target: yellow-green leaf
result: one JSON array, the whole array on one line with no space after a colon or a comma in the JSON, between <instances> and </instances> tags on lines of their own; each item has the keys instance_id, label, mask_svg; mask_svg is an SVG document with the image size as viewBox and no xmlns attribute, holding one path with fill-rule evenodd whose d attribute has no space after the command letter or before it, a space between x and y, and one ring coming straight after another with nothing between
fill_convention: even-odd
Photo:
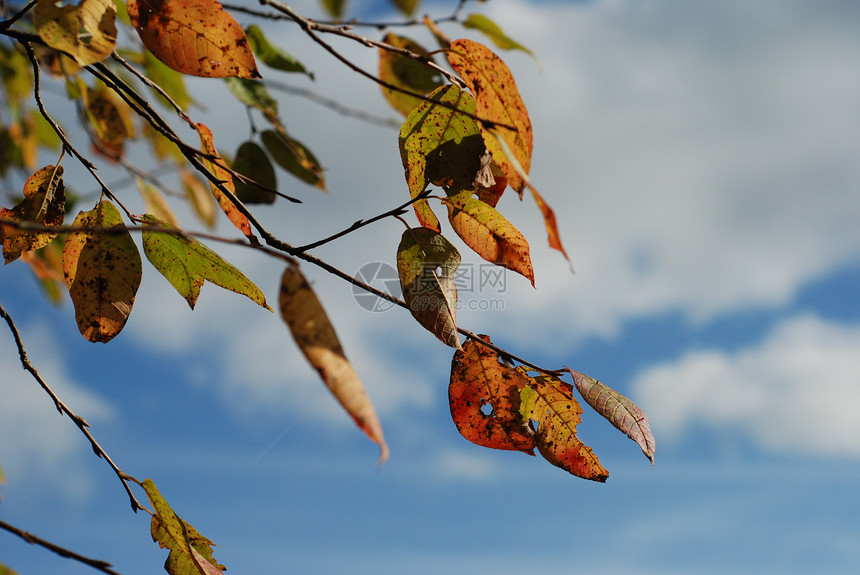
<instances>
[{"instance_id":1,"label":"yellow-green leaf","mask_svg":"<svg viewBox=\"0 0 860 575\"><path fill-rule=\"evenodd\" d=\"M181 73L205 77L225 77L260 78L255 60L242 28L217 0L195 0L191 2L169 2L162 0L127 0L128 14L144 45L160 60L171 68Z\"/></svg>"},{"instance_id":2,"label":"yellow-green leaf","mask_svg":"<svg viewBox=\"0 0 860 575\"><path fill-rule=\"evenodd\" d=\"M244 295L262 307L271 311L261 290L239 270L216 253L194 238L174 233L149 229L150 227L167 228L171 230L176 228L148 214L142 217L145 226L142 236L144 253L152 265L163 275L186 300L193 309L205 280L226 289Z\"/></svg>"},{"instance_id":3,"label":"yellow-green leaf","mask_svg":"<svg viewBox=\"0 0 860 575\"><path fill-rule=\"evenodd\" d=\"M261 133L261 139L266 149L278 165L301 180L326 192L323 169L312 152L300 142L287 136L283 131L266 130Z\"/></svg>"},{"instance_id":4,"label":"yellow-green leaf","mask_svg":"<svg viewBox=\"0 0 860 575\"><path fill-rule=\"evenodd\" d=\"M389 449L383 435L382 427L374 408L356 371L346 356L333 327L321 303L304 276L297 267L289 266L282 276L279 302L282 318L289 328L295 341L313 369L317 371L329 390L363 432L380 447L380 464L388 458Z\"/></svg>"},{"instance_id":5,"label":"yellow-green leaf","mask_svg":"<svg viewBox=\"0 0 860 575\"><path fill-rule=\"evenodd\" d=\"M485 144L507 179L510 186L521 195L526 184L523 179L508 159L499 143L490 131L496 129L499 136L505 141L527 175L530 168L533 139L531 121L512 74L502 60L484 45L470 40L461 39L453 42L447 54L450 65L463 77L476 99L476 112L479 118L491 121L493 125L482 124L481 128Z\"/></svg>"},{"instance_id":6,"label":"yellow-green leaf","mask_svg":"<svg viewBox=\"0 0 860 575\"><path fill-rule=\"evenodd\" d=\"M177 515L160 493L151 479L146 479L141 485L145 491L153 508L154 513L151 522L151 534L154 542L170 551L164 566L169 575L221 575L226 567L217 563L213 556L212 541L202 535L192 526Z\"/></svg>"},{"instance_id":7,"label":"yellow-green leaf","mask_svg":"<svg viewBox=\"0 0 860 575\"><path fill-rule=\"evenodd\" d=\"M480 160L484 152L484 146L477 123L470 117L459 112L475 114L475 101L472 96L455 85L447 85L439 88L429 95L430 101L424 101L411 112L402 126L399 135L400 154L411 196L415 198L425 190L429 183L436 183L451 192L470 187L480 168ZM412 203L421 226L440 231L439 222L425 198Z\"/></svg>"},{"instance_id":8,"label":"yellow-green leaf","mask_svg":"<svg viewBox=\"0 0 860 575\"><path fill-rule=\"evenodd\" d=\"M460 254L453 245L438 232L424 227L419 227L407 230L403 233L397 254L397 266L404 299L416 320L445 344L461 350L461 346L455 320L457 300L457 290L454 280L454 274L461 261Z\"/></svg>"},{"instance_id":9,"label":"yellow-green leaf","mask_svg":"<svg viewBox=\"0 0 860 575\"><path fill-rule=\"evenodd\" d=\"M252 50L263 63L272 68L288 72L293 72L304 73L312 79L314 79L314 75L310 72L306 70L302 64L278 46L271 43L269 41L260 27L256 25L252 25L245 29L245 33Z\"/></svg>"},{"instance_id":10,"label":"yellow-green leaf","mask_svg":"<svg viewBox=\"0 0 860 575\"><path fill-rule=\"evenodd\" d=\"M448 202L449 220L455 231L467 245L485 260L502 266L523 275L534 285L534 275L528 242L518 229L506 219L494 208L476 198L471 198L462 205L455 206Z\"/></svg>"},{"instance_id":11,"label":"yellow-green leaf","mask_svg":"<svg viewBox=\"0 0 860 575\"><path fill-rule=\"evenodd\" d=\"M392 2L403 14L407 16L411 16L415 11L417 7L420 3L420 0L392 0Z\"/></svg>"},{"instance_id":12,"label":"yellow-green leaf","mask_svg":"<svg viewBox=\"0 0 860 575\"><path fill-rule=\"evenodd\" d=\"M216 212L213 196L206 185L183 165L180 169L180 176L183 190L187 199L197 216L206 226L210 228L214 227Z\"/></svg>"},{"instance_id":13,"label":"yellow-green leaf","mask_svg":"<svg viewBox=\"0 0 860 575\"><path fill-rule=\"evenodd\" d=\"M70 232L67 236L63 252L63 268L65 278L75 310L76 318L80 332L88 341L108 342L122 330L131 312L137 290L140 284L142 272L141 260L136 246L129 233L124 226L118 209L109 201L102 201L91 211L78 213L73 225L80 228L92 228L93 231Z\"/></svg>"},{"instance_id":14,"label":"yellow-green leaf","mask_svg":"<svg viewBox=\"0 0 860 575\"><path fill-rule=\"evenodd\" d=\"M346 0L320 0L320 4L329 15L334 18L340 18L343 16L344 10L346 4Z\"/></svg>"},{"instance_id":15,"label":"yellow-green leaf","mask_svg":"<svg viewBox=\"0 0 860 575\"><path fill-rule=\"evenodd\" d=\"M429 67L424 63L380 47L379 64L379 78L388 83L408 91L424 95L441 85L442 78L439 72ZM383 87L382 92L386 99L393 108L406 116L421 102L419 98ZM389 32L382 41L398 48L406 49L416 54L423 55L428 51L413 40Z\"/></svg>"},{"instance_id":16,"label":"yellow-green leaf","mask_svg":"<svg viewBox=\"0 0 860 575\"><path fill-rule=\"evenodd\" d=\"M462 24L466 28L478 30L487 36L493 43L497 47L504 50L520 50L534 57L533 53L523 45L507 36L501 28L492 20L483 14L475 13L470 13Z\"/></svg>"},{"instance_id":17,"label":"yellow-green leaf","mask_svg":"<svg viewBox=\"0 0 860 575\"><path fill-rule=\"evenodd\" d=\"M260 110L268 121L274 125L280 126L281 122L278 116L278 102L269 93L265 85L261 81L248 79L236 78L225 78L229 89L237 99L246 105Z\"/></svg>"},{"instance_id":18,"label":"yellow-green leaf","mask_svg":"<svg viewBox=\"0 0 860 575\"><path fill-rule=\"evenodd\" d=\"M115 49L117 32L115 24L116 14L116 7L113 0L83 0L78 4L66 4L52 0L38 0L34 12L34 22L40 37L51 47L70 54L80 66L84 66L98 62L107 57Z\"/></svg>"},{"instance_id":19,"label":"yellow-green leaf","mask_svg":"<svg viewBox=\"0 0 860 575\"><path fill-rule=\"evenodd\" d=\"M179 225L178 221L159 189L150 183L138 177L136 183L139 191L145 202L145 208L147 212L152 214L159 219L175 227Z\"/></svg>"},{"instance_id":20,"label":"yellow-green leaf","mask_svg":"<svg viewBox=\"0 0 860 575\"><path fill-rule=\"evenodd\" d=\"M62 225L65 215L65 186L62 178L63 172L62 166L48 165L35 172L26 182L23 189L24 199L12 209L3 208L0 212L0 219L8 219L20 222L29 222L51 227ZM38 249L50 243L57 234L48 232L23 231L7 224L0 224L0 240L2 244L5 263L9 263L21 256L22 252Z\"/></svg>"}]
</instances>

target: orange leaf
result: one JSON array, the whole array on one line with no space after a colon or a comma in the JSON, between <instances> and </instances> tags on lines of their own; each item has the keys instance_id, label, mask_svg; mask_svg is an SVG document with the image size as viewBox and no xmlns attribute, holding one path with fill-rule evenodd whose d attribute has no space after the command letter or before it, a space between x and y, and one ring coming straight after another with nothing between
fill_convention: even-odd
<instances>
[{"instance_id":1,"label":"orange leaf","mask_svg":"<svg viewBox=\"0 0 860 575\"><path fill-rule=\"evenodd\" d=\"M558 229L555 215L552 209L543 199L537 190L530 184L529 188L540 210L543 217L548 236L548 242L550 247L559 251L563 254L566 259L570 262L570 258L563 247Z\"/></svg>"},{"instance_id":2,"label":"orange leaf","mask_svg":"<svg viewBox=\"0 0 860 575\"><path fill-rule=\"evenodd\" d=\"M533 455L534 441L531 433L525 426L519 411L519 391L528 383L528 379L516 369L500 362L498 353L474 340L470 340L463 345L463 349L454 354L448 393L451 416L459 431L469 441L488 448L520 451ZM490 341L489 336L481 336L486 341Z\"/></svg>"},{"instance_id":3,"label":"orange leaf","mask_svg":"<svg viewBox=\"0 0 860 575\"><path fill-rule=\"evenodd\" d=\"M108 342L123 329L131 311L142 274L141 260L137 248L128 231L124 229L120 213L112 203L103 200L92 211L79 213L74 222L74 227L91 228L98 230L121 228L121 232L104 233L100 231L72 232L67 236L63 252L63 268L66 281L74 307L79 330L86 339L93 342Z\"/></svg>"},{"instance_id":4,"label":"orange leaf","mask_svg":"<svg viewBox=\"0 0 860 575\"><path fill-rule=\"evenodd\" d=\"M318 373L329 390L349 414L361 430L380 446L380 464L388 458L389 450L384 438L380 421L359 377L351 363L346 357L335 331L321 303L303 275L297 268L287 267L282 277L279 302L282 318L288 326L297 344L310 364Z\"/></svg>"},{"instance_id":5,"label":"orange leaf","mask_svg":"<svg viewBox=\"0 0 860 575\"><path fill-rule=\"evenodd\" d=\"M65 214L65 189L62 177L63 173L63 166L48 165L33 173L24 185L24 199L12 209L3 208L0 212L0 219L8 219L20 222L30 222L47 226L62 226ZM39 249L50 243L57 234L45 232L33 232L18 229L10 225L0 224L0 243L2 243L4 259L7 264L21 256L22 252Z\"/></svg>"},{"instance_id":6,"label":"orange leaf","mask_svg":"<svg viewBox=\"0 0 860 575\"><path fill-rule=\"evenodd\" d=\"M529 384L521 389L519 410L521 415L536 427L534 438L536 446L545 459L554 465L582 478L603 482L608 478L608 472L602 466L590 447L581 442L576 435L576 428L581 419L582 408L572 395L572 386L554 378L549 377L531 378Z\"/></svg>"},{"instance_id":7,"label":"orange leaf","mask_svg":"<svg viewBox=\"0 0 860 575\"><path fill-rule=\"evenodd\" d=\"M572 375L576 388L588 404L617 428L638 444L647 458L654 464L655 441L645 412L626 397L598 381L584 374L565 368Z\"/></svg>"},{"instance_id":8,"label":"orange leaf","mask_svg":"<svg viewBox=\"0 0 860 575\"><path fill-rule=\"evenodd\" d=\"M204 153L216 156L217 160L213 163L203 159L203 162L218 179L231 193L233 197L229 197L220 187L210 181L210 186L213 194L221 208L233 224L247 237L253 237L249 220L236 206L235 189L231 173L221 166L226 164L216 150L211 130L201 122L197 127L201 142L201 148Z\"/></svg>"},{"instance_id":9,"label":"orange leaf","mask_svg":"<svg viewBox=\"0 0 860 575\"><path fill-rule=\"evenodd\" d=\"M162 62L176 71L194 76L217 77L261 78L254 57L242 28L217 0L127 0L127 10L131 20L145 46Z\"/></svg>"},{"instance_id":10,"label":"orange leaf","mask_svg":"<svg viewBox=\"0 0 860 575\"><path fill-rule=\"evenodd\" d=\"M476 100L476 115L499 126L497 131L510 147L525 172L529 172L533 142L532 128L527 110L518 90L512 74L502 60L484 45L470 40L462 39L452 42L448 52L449 63L465 80ZM526 183L511 163L496 139L489 131L494 127L482 123L481 129L486 147L491 153L495 162L499 165L512 188L521 195Z\"/></svg>"},{"instance_id":11,"label":"orange leaf","mask_svg":"<svg viewBox=\"0 0 860 575\"><path fill-rule=\"evenodd\" d=\"M486 260L522 274L534 285L534 276L527 239L493 207L475 198L470 198L462 205L456 205L448 200L449 221L460 238L480 256Z\"/></svg>"}]
</instances>

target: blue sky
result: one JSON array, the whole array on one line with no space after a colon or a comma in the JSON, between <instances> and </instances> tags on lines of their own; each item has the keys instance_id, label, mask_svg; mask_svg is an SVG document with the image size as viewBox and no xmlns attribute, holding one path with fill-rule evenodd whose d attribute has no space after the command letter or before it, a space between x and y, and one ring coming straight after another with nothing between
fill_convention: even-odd
<instances>
[{"instance_id":1,"label":"blue sky","mask_svg":"<svg viewBox=\"0 0 860 575\"><path fill-rule=\"evenodd\" d=\"M850 573L859 562L860 388L860 112L860 37L855 33L860 7L848 2L675 2L610 0L546 3L494 0L481 8L540 58L540 65L522 53L504 53L530 111L536 135L532 177L556 213L576 274L546 245L542 222L532 202L505 198L499 207L531 240L537 289L510 273L503 285L461 297L502 303L495 311L459 310L458 323L543 366L570 365L633 397L648 413L658 442L653 468L634 444L587 410L579 432L611 473L605 486L579 480L536 458L479 448L461 438L449 418L446 393L451 353L400 309L371 314L353 300L350 285L305 266L379 412L393 455L378 469L376 447L354 428L301 358L280 319L240 297L206 285L194 312L151 267L147 268L127 330L107 346L88 344L78 335L70 305L53 308L39 297L29 271L19 263L2 268L0 302L19 324L33 363L70 406L92 423L94 433L121 468L138 478L152 477L179 514L219 545L214 556L233 573L574 573ZM9 335L0 336L0 460L7 475L0 512L3 519L81 553L109 561L125 575L158 572L166 554L149 540L147 516L132 514L119 482L20 368ZM261 208L261 219L293 244L301 244L393 207L407 197L394 131L337 116L296 96L283 95L280 108L290 132L310 146L328 169L328 196L278 174L283 189L306 203ZM316 81L286 79L392 118L376 87L331 63L293 27L266 29L316 74ZM403 225L385 220L314 253L352 273L366 263L392 262ZM234 149L247 134L244 113L217 81L193 81L219 148ZM0 534L0 562L24 573L93 571ZM276 302L279 267L267 258L223 249ZM373 71L376 53L337 42L358 63ZM479 265L463 248L465 265ZM222 220L218 232L233 234Z\"/></svg>"}]
</instances>

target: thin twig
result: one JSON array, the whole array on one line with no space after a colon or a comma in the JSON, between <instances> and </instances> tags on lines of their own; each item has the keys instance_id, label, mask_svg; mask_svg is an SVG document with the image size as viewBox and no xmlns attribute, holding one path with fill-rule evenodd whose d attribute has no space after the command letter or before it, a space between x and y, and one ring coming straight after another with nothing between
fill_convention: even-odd
<instances>
[{"instance_id":1,"label":"thin twig","mask_svg":"<svg viewBox=\"0 0 860 575\"><path fill-rule=\"evenodd\" d=\"M37 382L53 401L55 406L59 412L69 417L89 441L95 454L106 461L121 481L129 497L133 512L143 508L132 492L128 484L129 476L122 471L112 460L89 431L89 424L80 416L71 411L42 378L30 361L16 325L1 304L0 307L0 315L6 322L11 332L17 348L22 366Z\"/></svg>"},{"instance_id":2,"label":"thin twig","mask_svg":"<svg viewBox=\"0 0 860 575\"><path fill-rule=\"evenodd\" d=\"M112 566L109 562L101 560L89 558L50 542L0 520L0 528L1 528L19 537L28 543L40 546L53 552L62 557L72 559L87 565L95 569L110 575L119 575L121 574L111 568Z\"/></svg>"}]
</instances>

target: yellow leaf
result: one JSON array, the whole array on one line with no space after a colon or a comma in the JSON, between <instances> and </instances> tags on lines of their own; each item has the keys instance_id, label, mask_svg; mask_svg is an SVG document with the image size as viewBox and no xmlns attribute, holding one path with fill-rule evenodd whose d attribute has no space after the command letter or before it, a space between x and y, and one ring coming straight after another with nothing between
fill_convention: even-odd
<instances>
[{"instance_id":1,"label":"yellow leaf","mask_svg":"<svg viewBox=\"0 0 860 575\"><path fill-rule=\"evenodd\" d=\"M110 55L116 45L117 30L115 25L116 7L113 0L83 0L78 4L63 4L54 0L38 0L34 12L34 22L40 37L51 47L70 54L81 67L98 62Z\"/></svg>"},{"instance_id":2,"label":"yellow leaf","mask_svg":"<svg viewBox=\"0 0 860 575\"><path fill-rule=\"evenodd\" d=\"M178 227L178 221L161 192L152 184L140 178L136 178L136 183L139 191L144 200L146 211L161 220L174 227Z\"/></svg>"},{"instance_id":3,"label":"yellow leaf","mask_svg":"<svg viewBox=\"0 0 860 575\"><path fill-rule=\"evenodd\" d=\"M103 200L92 211L79 213L74 222L75 227L92 228L93 231L70 232L67 236L63 252L63 268L65 278L75 310L76 318L80 332L88 340L94 342L108 342L122 330L131 312L137 290L140 284L142 272L141 260L136 246L129 233L124 227L120 213L112 203Z\"/></svg>"},{"instance_id":4,"label":"yellow leaf","mask_svg":"<svg viewBox=\"0 0 860 575\"><path fill-rule=\"evenodd\" d=\"M530 255L528 242L520 232L494 208L476 198L470 198L463 205L454 206L452 201L447 201L450 222L455 231L467 245L485 260L502 266L523 275L534 285L534 275Z\"/></svg>"},{"instance_id":5,"label":"yellow leaf","mask_svg":"<svg viewBox=\"0 0 860 575\"><path fill-rule=\"evenodd\" d=\"M346 357L335 331L321 303L301 272L296 267L288 267L282 277L279 302L282 317L289 328L298 346L310 364L318 373L329 390L349 414L361 430L380 446L380 464L388 458L389 450L384 438L380 421L359 377L352 365Z\"/></svg>"},{"instance_id":6,"label":"yellow leaf","mask_svg":"<svg viewBox=\"0 0 860 575\"><path fill-rule=\"evenodd\" d=\"M128 0L127 5L129 17L145 46L160 60L172 69L185 74L206 77L225 77L260 78L254 57L243 30L231 15L215 0L196 0L176 1L154 0Z\"/></svg>"},{"instance_id":7,"label":"yellow leaf","mask_svg":"<svg viewBox=\"0 0 860 575\"><path fill-rule=\"evenodd\" d=\"M497 140L489 131L496 126L499 134L506 142L525 172L529 173L533 143L532 127L529 116L512 74L502 60L484 45L470 40L461 39L453 42L448 52L449 63L464 78L476 101L476 113L481 119L488 120L495 125L481 125L484 141L494 160L502 170L510 186L521 196L526 183L508 159Z\"/></svg>"},{"instance_id":8,"label":"yellow leaf","mask_svg":"<svg viewBox=\"0 0 860 575\"><path fill-rule=\"evenodd\" d=\"M216 150L211 130L203 124L197 124L197 130L200 136L202 151L216 157L216 161L212 162L203 159L203 162L222 184L235 196L235 189L232 176L222 165L227 165ZM216 185L210 181L211 190L221 208L233 224L247 237L253 237L249 220L236 206L233 200Z\"/></svg>"},{"instance_id":9,"label":"yellow leaf","mask_svg":"<svg viewBox=\"0 0 860 575\"><path fill-rule=\"evenodd\" d=\"M213 196L203 182L188 170L183 165L180 169L180 176L183 190L188 201L199 218L208 228L214 228L216 212Z\"/></svg>"}]
</instances>

